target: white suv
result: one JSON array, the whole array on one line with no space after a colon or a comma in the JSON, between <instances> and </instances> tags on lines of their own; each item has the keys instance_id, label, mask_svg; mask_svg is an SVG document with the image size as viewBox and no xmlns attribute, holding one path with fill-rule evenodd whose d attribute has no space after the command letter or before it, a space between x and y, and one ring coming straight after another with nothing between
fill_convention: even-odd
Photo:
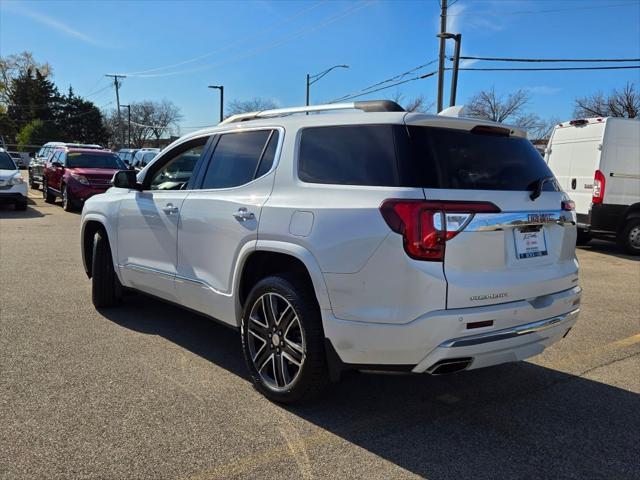
<instances>
[{"instance_id":1,"label":"white suv","mask_svg":"<svg viewBox=\"0 0 640 480\"><path fill-rule=\"evenodd\" d=\"M520 360L537 354L567 334L577 318L581 292L575 253L576 231L574 207L522 130L480 120L407 113L393 102L377 101L267 111L234 116L214 128L192 133L171 144L137 175L129 170L116 173L110 190L87 201L83 209L81 239L85 270L92 279L94 305L104 308L118 303L123 288L141 291L205 314L240 331L246 362L256 389L275 401L292 402L312 396L347 369L441 374Z\"/></svg>"}]
</instances>

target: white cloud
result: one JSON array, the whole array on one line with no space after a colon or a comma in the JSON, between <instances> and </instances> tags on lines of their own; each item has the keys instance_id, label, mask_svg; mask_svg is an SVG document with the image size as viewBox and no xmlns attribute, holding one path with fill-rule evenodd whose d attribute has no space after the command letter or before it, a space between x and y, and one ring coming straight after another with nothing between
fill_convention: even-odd
<instances>
[{"instance_id":1,"label":"white cloud","mask_svg":"<svg viewBox=\"0 0 640 480\"><path fill-rule=\"evenodd\" d=\"M448 9L447 24L447 31L451 33L461 33L465 30L482 30L499 31L504 30L505 26L499 17L492 18L488 16L478 13L469 11L468 7L469 3L463 3L457 2Z\"/></svg>"},{"instance_id":2,"label":"white cloud","mask_svg":"<svg viewBox=\"0 0 640 480\"><path fill-rule=\"evenodd\" d=\"M37 22L52 28L67 35L78 39L86 43L98 46L102 46L101 43L89 36L79 31L72 28L61 21L55 18L25 7L24 4L18 4L14 2L3 2L3 7L17 14L28 17Z\"/></svg>"},{"instance_id":3,"label":"white cloud","mask_svg":"<svg viewBox=\"0 0 640 480\"><path fill-rule=\"evenodd\" d=\"M534 94L547 95L552 95L560 92L563 88L544 85L537 86L529 86L521 87L525 90Z\"/></svg>"}]
</instances>

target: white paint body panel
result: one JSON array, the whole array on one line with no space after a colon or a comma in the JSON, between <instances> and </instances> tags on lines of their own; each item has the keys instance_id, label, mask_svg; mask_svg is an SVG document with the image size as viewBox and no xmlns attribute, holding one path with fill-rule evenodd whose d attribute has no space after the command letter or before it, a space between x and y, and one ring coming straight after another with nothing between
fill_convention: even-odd
<instances>
[{"instance_id":1,"label":"white paint body panel","mask_svg":"<svg viewBox=\"0 0 640 480\"><path fill-rule=\"evenodd\" d=\"M486 331L538 320L573 310L579 301L574 225L549 225L548 257L517 263L510 257L513 247L508 231L460 234L448 243L445 263L413 260L404 251L402 236L390 230L378 208L388 198L492 201L505 211L534 212L558 209L562 194L545 192L533 203L526 192L488 192L309 184L298 180L297 163L299 135L302 128L329 125L407 123L469 130L476 125L492 123L468 119L405 113L346 113L281 117L223 125L183 137L166 149L199 136L261 127L281 129L283 139L272 172L249 184L231 189L145 193L111 189L86 201L82 222L100 221L108 233L116 265L136 265L149 269L144 273L133 268L116 268L123 284L166 298L235 326L240 325L239 284L245 262L256 251L284 253L300 260L308 269L322 315L325 334L344 363L410 365L423 372L431 359L439 360L454 353L437 350L442 341L469 333L466 323L491 319L496 323ZM548 337L530 337L534 346L501 344L507 355L492 360L485 347L476 349L480 360L473 365L482 366L536 354L570 328L570 324ZM470 303L470 296L506 290L510 292L506 299ZM240 208L245 208L256 217L241 223L232 215ZM180 211L174 215L162 215L160 208L171 201ZM138 177L143 178L160 154ZM513 128L512 135L524 136L524 132ZM473 349L464 353L473 356Z\"/></svg>"}]
</instances>

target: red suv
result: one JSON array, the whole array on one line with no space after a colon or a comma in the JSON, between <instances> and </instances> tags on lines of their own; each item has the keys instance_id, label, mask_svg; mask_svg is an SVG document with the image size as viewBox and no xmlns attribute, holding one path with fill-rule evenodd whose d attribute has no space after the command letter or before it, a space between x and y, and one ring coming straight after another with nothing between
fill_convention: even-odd
<instances>
[{"instance_id":1,"label":"red suv","mask_svg":"<svg viewBox=\"0 0 640 480\"><path fill-rule=\"evenodd\" d=\"M105 192L111 185L111 180L115 172L126 169L125 165L116 154L109 151L80 148L67 148L63 147L55 150L45 165L43 175L43 197L47 203L53 203L57 197L61 197L64 210L70 211L80 207L87 199L96 194Z\"/></svg>"}]
</instances>

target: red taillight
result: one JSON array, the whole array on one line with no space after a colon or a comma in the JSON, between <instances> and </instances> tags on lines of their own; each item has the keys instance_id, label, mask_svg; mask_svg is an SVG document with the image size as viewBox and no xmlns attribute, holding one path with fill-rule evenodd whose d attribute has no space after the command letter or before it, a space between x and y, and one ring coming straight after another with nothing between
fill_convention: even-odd
<instances>
[{"instance_id":1,"label":"red taillight","mask_svg":"<svg viewBox=\"0 0 640 480\"><path fill-rule=\"evenodd\" d=\"M575 209L575 202L571 200L563 200L561 203L561 209L565 211L574 211Z\"/></svg>"},{"instance_id":2,"label":"red taillight","mask_svg":"<svg viewBox=\"0 0 640 480\"><path fill-rule=\"evenodd\" d=\"M404 247L407 254L414 259L430 261L444 261L445 242L464 229L475 213L499 213L500 209L492 203L488 202L429 201L417 200L389 199L383 202L380 208L381 213L386 222L393 231L403 235Z\"/></svg>"},{"instance_id":3,"label":"red taillight","mask_svg":"<svg viewBox=\"0 0 640 480\"><path fill-rule=\"evenodd\" d=\"M599 204L603 202L605 190L605 176L600 170L596 170L594 178L593 190L592 199L592 203Z\"/></svg>"}]
</instances>

